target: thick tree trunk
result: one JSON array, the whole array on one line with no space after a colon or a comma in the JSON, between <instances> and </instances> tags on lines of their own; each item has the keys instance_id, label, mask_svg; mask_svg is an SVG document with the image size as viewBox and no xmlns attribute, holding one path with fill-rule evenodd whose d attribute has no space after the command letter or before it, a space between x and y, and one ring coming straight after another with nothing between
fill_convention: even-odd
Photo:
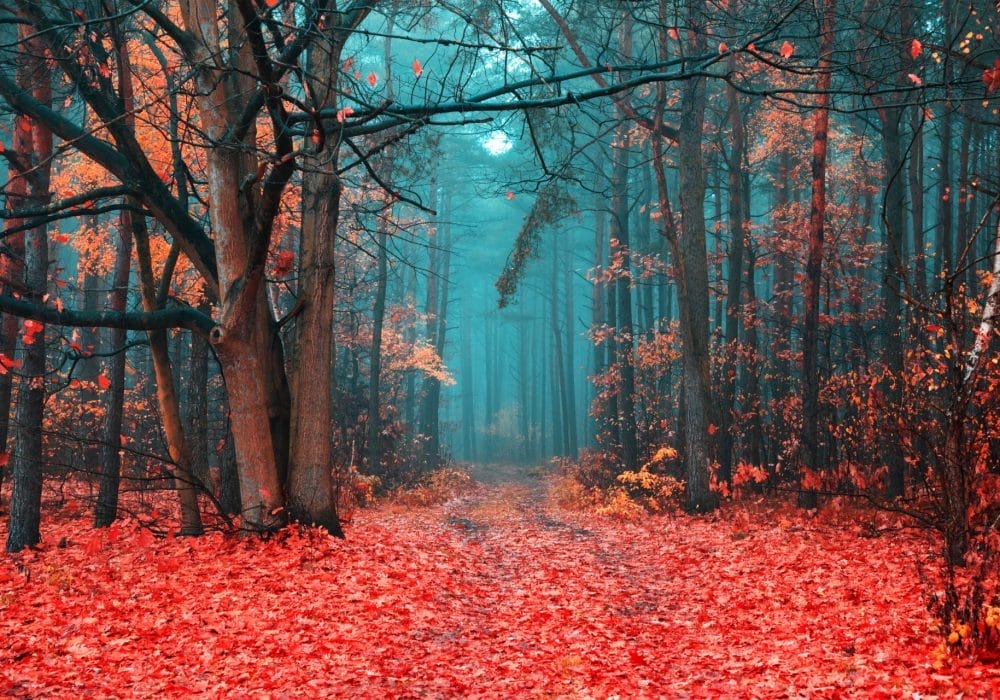
<instances>
[{"instance_id":1,"label":"thick tree trunk","mask_svg":"<svg viewBox=\"0 0 1000 700\"><path fill-rule=\"evenodd\" d=\"M43 474L43 448L42 427L45 396L45 326L36 322L30 327L25 321L21 344L22 376L19 388L15 419L16 431L13 454L10 460L12 479L7 551L15 552L40 542L40 520ZM20 162L27 166L24 171L12 166L12 177L26 184L16 186L16 191L26 193L25 204L42 204L49 195L53 139L50 130L23 117L16 119L14 145ZM24 26L19 29L19 38L25 42L26 49L17 68L17 82L42 104L50 105L52 97L51 76L39 42L29 36L31 30ZM43 224L28 231L24 239L24 295L40 305L46 294L48 271L48 241L46 228Z\"/></svg>"},{"instance_id":2,"label":"thick tree trunk","mask_svg":"<svg viewBox=\"0 0 1000 700\"><path fill-rule=\"evenodd\" d=\"M211 146L206 157L207 198L217 264L220 307L218 324L211 335L229 393L232 426L242 499L242 528L253 531L272 530L284 524L286 513L280 473L284 446L275 437L271 422L281 418L281 405L273 400L283 380L283 368L275 368L269 314L264 291L263 267L273 221L263 208L262 191L253 185L257 166L252 157L256 133L251 127L234 139L232 130L247 95L253 92L253 59L240 18L234 10L227 15L230 45L224 48L218 21L219 5L208 0L193 0L180 4L184 23L194 39L187 49L201 69L196 75L199 91L198 106L202 129ZM268 197L277 197L291 172L292 159L275 164L268 175ZM323 74L325 78L335 73L331 69Z\"/></svg>"},{"instance_id":3,"label":"thick tree trunk","mask_svg":"<svg viewBox=\"0 0 1000 700\"><path fill-rule=\"evenodd\" d=\"M292 519L324 526L333 533L341 534L339 520L335 511L330 433L332 426L331 388L333 381L333 323L335 268L335 241L339 215L341 184L332 172L307 172L303 180L303 216L300 277L302 284L300 295L302 310L297 320L297 347L294 373L291 430L291 450L288 480L289 513ZM330 70L336 70L334 61Z\"/></svg>"},{"instance_id":4,"label":"thick tree trunk","mask_svg":"<svg viewBox=\"0 0 1000 700\"><path fill-rule=\"evenodd\" d=\"M43 474L43 448L42 427L45 397L45 366L46 362L44 326L36 324L32 333L23 333L21 352L22 376L16 409L16 433L12 458L12 489L7 549L12 553L37 544L40 540L40 516ZM45 293L47 274L47 231L44 226L28 231L25 248L25 288L33 301L40 303Z\"/></svg>"},{"instance_id":5,"label":"thick tree trunk","mask_svg":"<svg viewBox=\"0 0 1000 700\"><path fill-rule=\"evenodd\" d=\"M667 236L672 245L677 282L682 342L684 403L686 492L685 508L693 512L713 510L719 500L710 487L711 458L709 433L711 404L709 377L708 282L704 210L705 180L702 152L702 140L706 102L704 78L689 78L683 85L681 103L679 161L685 164L680 170L679 191L682 226L681 233ZM705 51L703 4L700 0L687 0L687 13L690 26L687 49L695 56ZM661 210L666 195L665 172L658 175L661 193ZM658 159L662 170L662 155Z\"/></svg>"}]
</instances>

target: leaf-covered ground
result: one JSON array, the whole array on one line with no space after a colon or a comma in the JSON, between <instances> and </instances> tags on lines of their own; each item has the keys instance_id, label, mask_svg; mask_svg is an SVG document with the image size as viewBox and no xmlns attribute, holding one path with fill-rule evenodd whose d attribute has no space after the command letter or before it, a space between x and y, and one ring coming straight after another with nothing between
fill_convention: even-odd
<instances>
[{"instance_id":1,"label":"leaf-covered ground","mask_svg":"<svg viewBox=\"0 0 1000 700\"><path fill-rule=\"evenodd\" d=\"M877 537L850 519L808 518L777 508L734 506L712 517L662 516L638 524L599 519L549 506L539 485L493 484L443 506L405 510L387 507L357 513L345 542L302 531L263 542L222 537L154 540L127 523L94 539L77 520L48 527L42 550L0 558L0 689L15 697L567 697L903 697L997 695L1000 670L963 662L933 669L934 636L915 562L929 557L930 545L921 535L897 531Z\"/></svg>"}]
</instances>

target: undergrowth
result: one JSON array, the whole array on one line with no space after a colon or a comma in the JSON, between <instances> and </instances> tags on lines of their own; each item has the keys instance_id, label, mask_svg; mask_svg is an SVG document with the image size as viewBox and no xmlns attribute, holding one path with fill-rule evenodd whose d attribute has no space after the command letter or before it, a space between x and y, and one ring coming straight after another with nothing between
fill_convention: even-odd
<instances>
[{"instance_id":1,"label":"undergrowth","mask_svg":"<svg viewBox=\"0 0 1000 700\"><path fill-rule=\"evenodd\" d=\"M675 510L680 506L684 490L684 483L663 470L666 464L678 456L672 448L663 448L637 471L621 471L610 455L599 451L584 451L577 461L558 458L554 461L557 471L553 494L557 502L564 507L591 511L599 514L626 520L636 520L646 515Z\"/></svg>"},{"instance_id":2,"label":"undergrowth","mask_svg":"<svg viewBox=\"0 0 1000 700\"><path fill-rule=\"evenodd\" d=\"M443 503L453 498L473 491L476 487L476 483L468 471L454 466L448 466L433 470L424 475L414 484L410 486L400 486L393 489L387 494L387 500L395 504L407 506L427 506Z\"/></svg>"}]
</instances>

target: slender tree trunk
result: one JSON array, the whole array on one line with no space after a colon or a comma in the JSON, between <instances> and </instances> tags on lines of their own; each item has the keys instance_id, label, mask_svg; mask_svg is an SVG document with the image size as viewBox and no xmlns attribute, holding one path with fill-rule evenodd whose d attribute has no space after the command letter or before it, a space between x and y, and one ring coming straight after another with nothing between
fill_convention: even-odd
<instances>
[{"instance_id":1,"label":"slender tree trunk","mask_svg":"<svg viewBox=\"0 0 1000 700\"><path fill-rule=\"evenodd\" d=\"M893 106L880 109L883 131L882 145L885 162L885 208L883 213L887 238L887 254L883 284L885 310L886 363L892 377L883 387L887 403L890 407L897 407L902 399L903 365L903 339L905 324L902 303L902 282L905 277L905 185L900 130L903 113L900 108ZM882 447L882 456L888 468L886 494L890 499L903 495L905 468L900 441L893 435Z\"/></svg>"},{"instance_id":2,"label":"slender tree trunk","mask_svg":"<svg viewBox=\"0 0 1000 700\"><path fill-rule=\"evenodd\" d=\"M197 483L203 488L209 483L208 468L208 400L207 389L209 378L208 372L210 347L206 338L202 334L192 333L190 340L191 344L186 385L186 409L184 417L185 427L189 447L191 471Z\"/></svg>"},{"instance_id":3,"label":"slender tree trunk","mask_svg":"<svg viewBox=\"0 0 1000 700\"><path fill-rule=\"evenodd\" d=\"M444 331L446 326L447 278L449 262L448 242L442 242L441 230L433 222L429 237L430 244L427 288L426 311L427 315L426 340L440 355L444 348ZM423 382L420 428L426 442L424 448L424 467L430 469L438 466L441 460L440 449L440 425L439 418L440 396L440 382L436 377L426 376ZM437 210L437 180L434 176L431 183L429 204L430 210Z\"/></svg>"},{"instance_id":4,"label":"slender tree trunk","mask_svg":"<svg viewBox=\"0 0 1000 700\"><path fill-rule=\"evenodd\" d=\"M567 454L572 459L576 458L578 451L578 434L576 396L576 380L575 355L574 348L576 339L574 331L574 307L572 257L572 247L568 245L565 252L564 275L564 309L565 331L565 354L566 366L564 372L567 396L565 414L565 421L568 428L568 435Z\"/></svg>"},{"instance_id":5,"label":"slender tree trunk","mask_svg":"<svg viewBox=\"0 0 1000 700\"><path fill-rule=\"evenodd\" d=\"M109 359L106 376L110 383L106 396L106 411L103 434L98 453L98 466L101 476L94 518L95 527L107 527L117 518L121 465L121 439L125 385L125 377L127 330L114 327L109 334L112 355ZM123 312L127 305L132 248L131 212L124 209L120 219L109 306L112 311Z\"/></svg>"},{"instance_id":6,"label":"slender tree trunk","mask_svg":"<svg viewBox=\"0 0 1000 700\"><path fill-rule=\"evenodd\" d=\"M116 328L109 331L110 350L113 354L108 363L107 378L110 382L103 435L98 452L98 466L101 475L98 497L95 509L94 527L108 527L117 517L121 464L120 453L124 398L127 330ZM134 203L127 199L119 219L118 242L112 276L112 285L108 306L112 311L123 312L127 307L132 248L132 217L137 215L128 206ZM116 35L120 91L125 111L126 122L133 127L135 123L130 58L127 46L120 35Z\"/></svg>"},{"instance_id":7,"label":"slender tree trunk","mask_svg":"<svg viewBox=\"0 0 1000 700\"><path fill-rule=\"evenodd\" d=\"M591 362L593 377L599 377L606 369L606 351L603 328L607 322L605 308L605 295L599 273L606 263L604 252L607 245L606 238L607 215L604 206L604 199L599 194L595 194L594 213L594 257L593 267L595 276L591 289L591 328L600 335L593 340L593 350ZM601 388L595 385L591 399L592 405L591 412L593 416L592 433L595 438L606 428L607 410L605 406L597 404ZM601 179L599 175L595 184L595 193L600 191L597 185Z\"/></svg>"},{"instance_id":8,"label":"slender tree trunk","mask_svg":"<svg viewBox=\"0 0 1000 700\"><path fill-rule=\"evenodd\" d=\"M760 467L764 464L763 400L760 383L760 352L758 338L758 326L757 303L755 287L756 256L753 246L749 245L747 249L746 281L748 317L750 320L746 328L746 344L748 353L752 360L748 363L741 363L741 370L746 377L745 381L747 408L743 413L748 416L749 432L750 464Z\"/></svg>"},{"instance_id":9,"label":"slender tree trunk","mask_svg":"<svg viewBox=\"0 0 1000 700\"><path fill-rule=\"evenodd\" d=\"M181 535L201 535L202 526L198 501L198 483L192 471L190 453L181 417L179 399L175 390L173 369L169 354L167 332L163 330L147 331L147 337L153 364L157 398L169 455L173 463L173 476L180 503L181 521ZM153 273L148 234L144 220L139 216L129 217L139 270L143 307L147 311L152 311L160 307Z\"/></svg>"},{"instance_id":10,"label":"slender tree trunk","mask_svg":"<svg viewBox=\"0 0 1000 700\"><path fill-rule=\"evenodd\" d=\"M635 384L634 327L632 313L631 247L629 225L629 197L628 178L629 158L627 131L622 126L617 140L619 144L614 153L614 162L612 204L613 210L611 236L617 243L617 248L621 257L621 268L616 271L615 279L616 315L616 361L619 367L620 381L617 400L617 424L621 449L621 466L626 471L638 471L638 448L635 397Z\"/></svg>"},{"instance_id":11,"label":"slender tree trunk","mask_svg":"<svg viewBox=\"0 0 1000 700\"><path fill-rule=\"evenodd\" d=\"M387 247L387 234L384 224L379 226L377 237L377 268L376 291L373 315L372 345L370 359L369 381L368 430L368 470L373 474L384 475L385 470L381 462L381 417L380 412L382 348L382 336L385 310L388 273Z\"/></svg>"},{"instance_id":12,"label":"slender tree trunk","mask_svg":"<svg viewBox=\"0 0 1000 700\"><path fill-rule=\"evenodd\" d=\"M908 179L911 207L914 265L914 293L918 299L925 299L927 282L924 222L924 151L923 147L924 137L919 108L913 108L911 115L911 126L913 141L909 156L908 167Z\"/></svg>"},{"instance_id":13,"label":"slender tree trunk","mask_svg":"<svg viewBox=\"0 0 1000 700\"><path fill-rule=\"evenodd\" d=\"M462 353L461 358L463 384L462 391L462 423L464 456L467 461L473 462L477 459L475 421L475 386L473 366L471 321L466 307L463 317L463 322L461 332ZM522 400L521 405L522 414L526 409ZM523 382L523 373L521 378Z\"/></svg>"},{"instance_id":14,"label":"slender tree trunk","mask_svg":"<svg viewBox=\"0 0 1000 700\"><path fill-rule=\"evenodd\" d=\"M825 0L823 7L817 87L818 94L813 125L812 169L812 191L809 228L809 244L805 280L805 315L803 329L803 391L802 464L805 471L816 472L819 467L818 415L819 411L818 322L826 207L826 171L829 125L829 92L832 74L832 54L834 35L834 0ZM803 508L815 508L817 503L816 491L804 488L800 494L799 503Z\"/></svg>"},{"instance_id":15,"label":"slender tree trunk","mask_svg":"<svg viewBox=\"0 0 1000 700\"><path fill-rule=\"evenodd\" d=\"M553 236L552 265L549 288L549 327L552 344L552 384L554 439L555 445L554 450L557 455L566 455L568 447L568 427L566 423L567 410L565 385L566 381L562 343L562 334L559 325L558 283L559 277L558 271L559 255L558 239Z\"/></svg>"},{"instance_id":16,"label":"slender tree trunk","mask_svg":"<svg viewBox=\"0 0 1000 700\"><path fill-rule=\"evenodd\" d=\"M744 191L745 178L745 130L742 109L737 91L732 85L727 85L728 117L732 144L729 154L728 170L730 239L728 269L725 328L722 343L724 358L722 382L723 400L719 410L720 428L718 478L720 482L731 483L734 460L733 414L736 409L740 320L742 312L743 254L749 222L747 200L749 193ZM729 58L729 70L736 71L735 55Z\"/></svg>"}]
</instances>

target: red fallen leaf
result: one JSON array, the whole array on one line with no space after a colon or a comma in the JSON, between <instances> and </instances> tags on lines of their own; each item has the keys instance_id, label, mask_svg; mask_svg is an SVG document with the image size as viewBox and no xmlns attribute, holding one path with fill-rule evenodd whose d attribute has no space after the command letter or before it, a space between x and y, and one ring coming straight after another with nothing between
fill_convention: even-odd
<instances>
[{"instance_id":1,"label":"red fallen leaf","mask_svg":"<svg viewBox=\"0 0 1000 700\"><path fill-rule=\"evenodd\" d=\"M793 55L794 51L794 46L787 40L783 42L783 43L780 49L780 55L782 59L787 60Z\"/></svg>"},{"instance_id":2,"label":"red fallen leaf","mask_svg":"<svg viewBox=\"0 0 1000 700\"><path fill-rule=\"evenodd\" d=\"M87 555L94 555L100 552L103 546L103 532L100 530L94 530L88 539L85 545L84 550Z\"/></svg>"},{"instance_id":3,"label":"red fallen leaf","mask_svg":"<svg viewBox=\"0 0 1000 700\"><path fill-rule=\"evenodd\" d=\"M7 466L9 464L10 456L9 452L5 451L0 453L0 467Z\"/></svg>"},{"instance_id":4,"label":"red fallen leaf","mask_svg":"<svg viewBox=\"0 0 1000 700\"><path fill-rule=\"evenodd\" d=\"M349 73L353 65L353 57L346 59L343 64L342 70Z\"/></svg>"},{"instance_id":5,"label":"red fallen leaf","mask_svg":"<svg viewBox=\"0 0 1000 700\"><path fill-rule=\"evenodd\" d=\"M370 86L374 88L378 82L378 77L374 72L370 72L367 77L367 81Z\"/></svg>"},{"instance_id":6,"label":"red fallen leaf","mask_svg":"<svg viewBox=\"0 0 1000 700\"><path fill-rule=\"evenodd\" d=\"M909 54L912 59L916 59L921 53L923 49L923 46L921 41L915 38L911 40L909 48Z\"/></svg>"},{"instance_id":7,"label":"red fallen leaf","mask_svg":"<svg viewBox=\"0 0 1000 700\"><path fill-rule=\"evenodd\" d=\"M718 50L719 54L724 54L728 52L729 50L728 44L725 42L720 42L718 46Z\"/></svg>"},{"instance_id":8,"label":"red fallen leaf","mask_svg":"<svg viewBox=\"0 0 1000 700\"><path fill-rule=\"evenodd\" d=\"M59 233L61 234L55 234L52 236L52 240L59 243L67 243L69 240L69 236L66 234Z\"/></svg>"},{"instance_id":9,"label":"red fallen leaf","mask_svg":"<svg viewBox=\"0 0 1000 700\"><path fill-rule=\"evenodd\" d=\"M419 59L415 58L412 64L412 67L415 77L418 78L422 75L423 69L422 65Z\"/></svg>"},{"instance_id":10,"label":"red fallen leaf","mask_svg":"<svg viewBox=\"0 0 1000 700\"><path fill-rule=\"evenodd\" d=\"M506 195L506 199L511 200L515 199L515 195L513 191L507 191Z\"/></svg>"},{"instance_id":11,"label":"red fallen leaf","mask_svg":"<svg viewBox=\"0 0 1000 700\"><path fill-rule=\"evenodd\" d=\"M104 374L100 374L97 378L97 384L101 390L106 390L110 388L111 384L111 380Z\"/></svg>"}]
</instances>

